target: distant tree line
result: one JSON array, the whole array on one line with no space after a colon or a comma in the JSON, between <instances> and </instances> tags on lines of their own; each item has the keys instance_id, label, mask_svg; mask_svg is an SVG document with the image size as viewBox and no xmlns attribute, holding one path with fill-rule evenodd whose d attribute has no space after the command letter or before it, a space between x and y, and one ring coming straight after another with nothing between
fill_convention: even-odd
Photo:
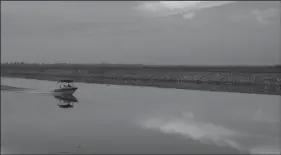
<instances>
[{"instance_id":1,"label":"distant tree line","mask_svg":"<svg viewBox=\"0 0 281 155\"><path fill-rule=\"evenodd\" d=\"M104 64L106 63L100 64L85 64L63 63L56 63L52 64L33 62L35 63L17 62L6 62L2 63L1 61L1 67L3 68L7 67L9 68L13 67L18 68L47 69L66 69L83 70L100 69L104 70L111 69L123 69L121 70L127 69L139 70L161 71L159 70L166 71L178 71L199 72L280 72L281 74L281 64L274 65L270 66L191 66L193 65L185 66L181 65L175 66L168 65L162 66L150 65L128 64Z\"/></svg>"}]
</instances>

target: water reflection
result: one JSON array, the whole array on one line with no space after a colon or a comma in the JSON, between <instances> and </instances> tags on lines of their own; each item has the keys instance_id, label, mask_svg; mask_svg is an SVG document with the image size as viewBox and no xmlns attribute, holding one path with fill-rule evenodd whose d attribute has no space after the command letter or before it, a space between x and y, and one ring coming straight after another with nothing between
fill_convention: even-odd
<instances>
[{"instance_id":1,"label":"water reflection","mask_svg":"<svg viewBox=\"0 0 281 155\"><path fill-rule=\"evenodd\" d=\"M20 154L43 153L62 154L68 152L74 154L127 154L131 153L144 154L186 154L190 153L203 154L236 154L240 153L247 154L280 154L280 96L211 92L167 89L161 89L145 87L117 86L109 86L78 83L79 89L76 93L79 101L73 96L55 96L51 93L47 93L53 82L19 79L15 85L12 78L10 82L14 87L29 88L34 88L34 91L21 91L25 93L2 92L1 105L1 151L5 153ZM77 102L81 103L78 107L74 107Z\"/></svg>"},{"instance_id":2,"label":"water reflection","mask_svg":"<svg viewBox=\"0 0 281 155\"><path fill-rule=\"evenodd\" d=\"M161 116L157 116L144 120L140 122L141 127L145 129L152 129L157 130L163 133L170 134L176 134L181 135L189 139L197 140L205 144L214 144L218 146L224 146L233 148L238 150L242 153L259 154L280 154L280 149L278 144L280 144L278 137L268 135L259 133L252 131L239 130L234 128L232 129L225 126L214 123L204 121L197 118L193 112L187 112L178 117L176 116L169 117ZM252 125L258 123L251 122L247 122ZM270 124L267 125L270 127Z\"/></svg>"},{"instance_id":3,"label":"water reflection","mask_svg":"<svg viewBox=\"0 0 281 155\"><path fill-rule=\"evenodd\" d=\"M57 105L61 108L73 108L75 103L78 103L78 101L76 97L72 95L62 95L58 96L54 95L55 99L59 100L59 103Z\"/></svg>"}]
</instances>

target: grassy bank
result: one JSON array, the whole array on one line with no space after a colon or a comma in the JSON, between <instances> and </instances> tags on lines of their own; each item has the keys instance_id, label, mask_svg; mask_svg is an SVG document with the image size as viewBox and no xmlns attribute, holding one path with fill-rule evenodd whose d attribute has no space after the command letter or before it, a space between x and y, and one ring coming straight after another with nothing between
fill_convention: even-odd
<instances>
[{"instance_id":1,"label":"grassy bank","mask_svg":"<svg viewBox=\"0 0 281 155\"><path fill-rule=\"evenodd\" d=\"M149 86L167 88L192 89L214 91L222 91L248 93L265 94L280 95L281 75L281 66L259 66L255 67L243 66L227 66L219 67L215 66L211 67L205 66L155 66L133 65L122 65L100 64L87 65L79 64L18 64L1 64L1 75L8 77L15 77L35 79L49 80L72 79L78 82L95 83L121 85L126 85Z\"/></svg>"}]
</instances>

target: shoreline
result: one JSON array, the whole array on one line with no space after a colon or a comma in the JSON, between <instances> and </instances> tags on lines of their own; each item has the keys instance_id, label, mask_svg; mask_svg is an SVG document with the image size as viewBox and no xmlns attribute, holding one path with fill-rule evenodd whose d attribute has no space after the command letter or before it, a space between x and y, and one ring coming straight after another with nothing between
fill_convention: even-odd
<instances>
[{"instance_id":1,"label":"shoreline","mask_svg":"<svg viewBox=\"0 0 281 155\"><path fill-rule=\"evenodd\" d=\"M53 65L48 64L44 65L18 64L19 65L11 64L1 64L1 77L12 77L29 79L33 79L53 81L57 81L63 79L70 79L76 82L117 85L126 85L137 86L152 87L167 88L184 89L208 91L229 92L256 94L281 95L281 75L280 68L268 67L222 67L218 68L212 67L181 67L149 66L144 66L140 67L135 65L119 66L75 65L72 64L68 65Z\"/></svg>"},{"instance_id":2,"label":"shoreline","mask_svg":"<svg viewBox=\"0 0 281 155\"><path fill-rule=\"evenodd\" d=\"M274 85L265 86L261 85L247 86L243 85L237 86L230 84L222 85L206 84L186 83L163 83L157 82L153 84L149 83L138 84L130 83L126 83L121 81L117 82L116 81L108 82L100 82L80 81L75 81L78 82L84 83L101 84L111 85L130 86L147 87L166 88L182 89L189 90L209 91L214 92L226 92L237 93L254 94L275 95L280 95L281 97L281 89L277 87ZM58 81L54 79L40 78L30 78L18 77L18 76L14 78L32 79L41 80L54 81Z\"/></svg>"}]
</instances>

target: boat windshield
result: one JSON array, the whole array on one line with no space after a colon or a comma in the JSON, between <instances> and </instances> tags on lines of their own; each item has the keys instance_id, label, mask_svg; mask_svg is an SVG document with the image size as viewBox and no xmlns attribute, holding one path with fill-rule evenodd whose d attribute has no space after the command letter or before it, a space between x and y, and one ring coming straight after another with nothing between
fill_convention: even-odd
<instances>
[{"instance_id":1,"label":"boat windshield","mask_svg":"<svg viewBox=\"0 0 281 155\"><path fill-rule=\"evenodd\" d=\"M73 80L61 80L59 81L57 82L59 83L73 83Z\"/></svg>"},{"instance_id":2,"label":"boat windshield","mask_svg":"<svg viewBox=\"0 0 281 155\"><path fill-rule=\"evenodd\" d=\"M73 87L73 83L60 83L60 88L62 88Z\"/></svg>"},{"instance_id":3,"label":"boat windshield","mask_svg":"<svg viewBox=\"0 0 281 155\"><path fill-rule=\"evenodd\" d=\"M60 88L74 87L73 86L73 80L67 80L69 79L65 80L61 80L57 82L60 86Z\"/></svg>"}]
</instances>

